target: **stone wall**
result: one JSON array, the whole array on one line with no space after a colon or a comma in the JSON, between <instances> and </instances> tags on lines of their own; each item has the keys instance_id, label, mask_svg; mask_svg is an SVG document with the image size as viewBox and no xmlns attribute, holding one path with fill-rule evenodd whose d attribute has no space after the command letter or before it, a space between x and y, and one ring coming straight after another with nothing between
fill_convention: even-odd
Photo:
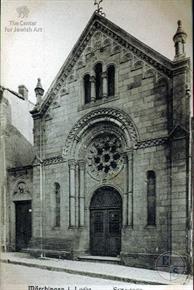
<instances>
[{"instance_id":1,"label":"stone wall","mask_svg":"<svg viewBox=\"0 0 194 290\"><path fill-rule=\"evenodd\" d=\"M132 202L128 204L128 216L124 213L122 218L127 220L122 229L122 246L121 255L124 263L134 265L151 265L157 256L165 251L174 250L183 255L187 254L186 225L188 210L186 202L188 193L187 184L187 166L188 154L187 129L189 105L186 99L185 91L187 68L183 68L170 77L153 68L144 61L140 61L134 54L129 54L120 46L115 44L111 39L98 31L92 38L73 68L71 72L64 81L61 88L43 116L34 120L34 137L35 147L44 161L33 168L33 189L34 193L33 204L33 240L40 239L40 216L43 211L43 236L45 240L57 238L53 244L57 243L57 239L71 240L76 253L90 252L90 200L95 189L103 185L112 186L118 190L123 200L123 209L125 208L126 198ZM123 138L124 153L132 151L133 160L129 169L124 165L119 174L110 180L98 180L88 174L87 151L90 142L100 131L99 127L104 124ZM102 62L104 73L110 63L115 65L115 95L84 105L83 77L87 73L94 75L94 64ZM156 175L156 226L147 226L147 191L146 174L148 170L153 170ZM61 192L61 224L60 228L53 227L53 204L52 199L55 181L60 184ZM79 164L80 160L86 164L84 179L84 224L82 228L77 221L79 201L78 197L80 193ZM75 203L74 209L75 223L74 227L70 228L71 204L70 197ZM106 41L107 45L94 49L94 45L99 37L102 44ZM121 126L126 114L130 118L126 126ZM40 190L43 195L43 203L41 209L40 198ZM130 133L130 128L136 136L127 138ZM97 116L99 111L105 107L103 115ZM110 110L115 110L115 116L111 115ZM71 173L70 161L74 166ZM129 256L133 254L135 258L130 260ZM72 187L74 196L71 196ZM180 81L180 86L175 85ZM131 219L129 224L129 213ZM180 136L176 136L177 131Z\"/></svg>"}]
</instances>

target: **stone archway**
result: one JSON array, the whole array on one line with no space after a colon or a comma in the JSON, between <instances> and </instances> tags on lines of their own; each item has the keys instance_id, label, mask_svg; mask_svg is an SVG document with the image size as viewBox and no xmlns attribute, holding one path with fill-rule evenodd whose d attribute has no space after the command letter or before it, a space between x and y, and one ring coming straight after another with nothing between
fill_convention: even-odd
<instances>
[{"instance_id":1,"label":"stone archway","mask_svg":"<svg viewBox=\"0 0 194 290\"><path fill-rule=\"evenodd\" d=\"M114 178L121 173L123 175L123 190L125 193L123 196L123 225L132 225L133 218L132 213L133 205L132 201L133 187L133 151L139 139L138 132L134 123L128 114L118 109L112 108L100 108L88 113L78 120L69 133L66 139L65 145L63 149L63 158L68 161L69 171L69 223L70 227L84 227L86 222L85 207L87 192L86 185L88 181L92 184L97 181L99 186L103 184L107 184L107 181L112 179L112 183L114 186ZM76 188L78 189L76 193Z\"/></svg>"},{"instance_id":2,"label":"stone archway","mask_svg":"<svg viewBox=\"0 0 194 290\"><path fill-rule=\"evenodd\" d=\"M118 109L110 108L99 108L99 109L92 111L88 113L79 120L76 123L70 131L66 139L64 148L63 149L63 157L66 158L71 159L75 158L75 153L77 148L78 143L83 139L84 134L100 124L101 125L105 122L112 125L114 127L121 129L128 145L130 143L130 147L134 147L137 142L139 138L137 129L134 123L127 113Z\"/></svg>"},{"instance_id":3,"label":"stone archway","mask_svg":"<svg viewBox=\"0 0 194 290\"><path fill-rule=\"evenodd\" d=\"M95 191L91 200L90 207L90 251L92 255L107 256L116 256L120 254L121 246L121 237L122 215L122 200L120 195L118 191L112 187L108 186L104 186L99 188Z\"/></svg>"}]
</instances>

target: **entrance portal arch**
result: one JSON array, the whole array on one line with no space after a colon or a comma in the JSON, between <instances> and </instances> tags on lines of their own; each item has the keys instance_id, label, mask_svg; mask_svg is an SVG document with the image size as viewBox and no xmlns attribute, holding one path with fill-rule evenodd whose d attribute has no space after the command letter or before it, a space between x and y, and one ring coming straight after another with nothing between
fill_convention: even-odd
<instances>
[{"instance_id":1,"label":"entrance portal arch","mask_svg":"<svg viewBox=\"0 0 194 290\"><path fill-rule=\"evenodd\" d=\"M90 207L90 251L92 255L107 256L116 256L120 254L121 248L121 237L122 215L122 198L117 190L110 186L104 186L99 188L95 191L91 200Z\"/></svg>"}]
</instances>

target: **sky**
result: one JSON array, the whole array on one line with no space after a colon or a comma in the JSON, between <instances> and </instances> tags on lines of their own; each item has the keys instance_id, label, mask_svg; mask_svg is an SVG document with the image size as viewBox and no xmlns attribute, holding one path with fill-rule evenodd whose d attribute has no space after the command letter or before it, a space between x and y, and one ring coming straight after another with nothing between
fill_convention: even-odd
<instances>
[{"instance_id":1,"label":"sky","mask_svg":"<svg viewBox=\"0 0 194 290\"><path fill-rule=\"evenodd\" d=\"M51 84L72 48L87 24L95 9L94 0L24 0L2 0L1 39L1 84L13 90L17 91L18 85L24 84L29 89L29 99L35 103L35 96L34 89L37 82L37 78L41 77L42 85L46 92ZM174 55L174 44L172 39L177 29L177 20L181 19L183 24L184 29L187 34L186 52L188 57L192 55L192 0L104 0L101 4L105 13L107 18L143 42L173 61ZM21 7L27 7L28 13L22 18L18 11L21 11ZM28 31L20 31L28 28Z\"/></svg>"}]
</instances>

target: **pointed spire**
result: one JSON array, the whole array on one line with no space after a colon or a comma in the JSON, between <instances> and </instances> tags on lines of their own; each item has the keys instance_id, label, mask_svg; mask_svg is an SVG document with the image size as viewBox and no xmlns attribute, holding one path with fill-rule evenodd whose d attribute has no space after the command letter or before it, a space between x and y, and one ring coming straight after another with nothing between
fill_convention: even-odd
<instances>
[{"instance_id":1,"label":"pointed spire","mask_svg":"<svg viewBox=\"0 0 194 290\"><path fill-rule=\"evenodd\" d=\"M37 103L38 105L41 101L42 97L44 94L44 90L41 83L41 79L39 77L37 80L37 84L35 89L34 90L36 95L37 101Z\"/></svg>"},{"instance_id":2,"label":"pointed spire","mask_svg":"<svg viewBox=\"0 0 194 290\"><path fill-rule=\"evenodd\" d=\"M181 20L178 20L177 25L178 23L178 27L176 32L173 38L173 40L175 44L175 55L174 59L175 61L185 57L185 49L184 45L186 42L187 35L182 28L182 24Z\"/></svg>"}]
</instances>

